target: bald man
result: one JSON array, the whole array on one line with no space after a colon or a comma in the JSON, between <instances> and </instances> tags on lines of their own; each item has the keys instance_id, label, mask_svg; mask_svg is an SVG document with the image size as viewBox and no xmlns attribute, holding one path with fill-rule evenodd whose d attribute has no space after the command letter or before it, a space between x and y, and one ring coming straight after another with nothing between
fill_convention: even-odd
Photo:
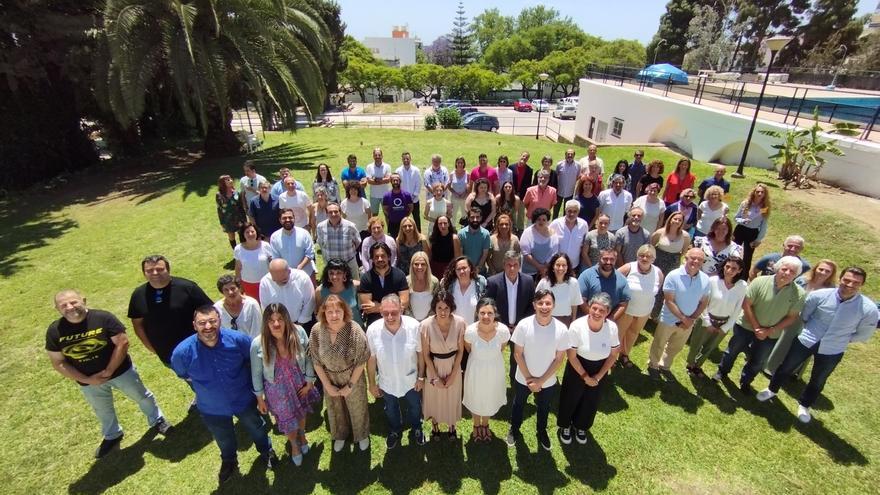
<instances>
[{"instance_id":1,"label":"bald man","mask_svg":"<svg viewBox=\"0 0 880 495\"><path fill-rule=\"evenodd\" d=\"M54 304L61 317L47 328L45 347L54 369L63 376L77 382L86 400L94 411L101 425L103 438L95 453L95 458L103 457L120 444L123 434L114 409L112 388L116 388L136 403L146 417L148 425L164 435L170 430L171 426L165 419L152 392L144 386L128 354L129 343L124 326L117 317L106 311L89 309L83 296L77 290L67 289L55 294Z\"/></svg>"},{"instance_id":2,"label":"bald man","mask_svg":"<svg viewBox=\"0 0 880 495\"><path fill-rule=\"evenodd\" d=\"M723 165L717 165L714 172L713 176L704 180L699 184L698 189L699 201L702 202L707 189L712 186L717 186L721 187L725 195L729 194L730 188L730 183L724 179L726 172L726 167Z\"/></svg>"}]
</instances>

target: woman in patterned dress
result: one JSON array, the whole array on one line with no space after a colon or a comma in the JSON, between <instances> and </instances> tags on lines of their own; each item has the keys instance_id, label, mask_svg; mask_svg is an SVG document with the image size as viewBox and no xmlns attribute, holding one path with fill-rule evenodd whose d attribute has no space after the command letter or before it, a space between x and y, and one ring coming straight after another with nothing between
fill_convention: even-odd
<instances>
[{"instance_id":1,"label":"woman in patterned dress","mask_svg":"<svg viewBox=\"0 0 880 495\"><path fill-rule=\"evenodd\" d=\"M308 350L308 338L303 328L293 323L285 306L276 302L267 306L263 314L261 335L254 338L251 348L251 361L252 383L257 398L258 408L263 415L270 411L276 419L278 429L287 436L291 446L291 460L297 466L302 465L303 455L310 451L305 435L305 420L313 405L319 402L320 394L314 385L315 379L314 371Z\"/></svg>"},{"instance_id":2,"label":"woman in patterned dress","mask_svg":"<svg viewBox=\"0 0 880 495\"><path fill-rule=\"evenodd\" d=\"M238 233L240 242L244 242L242 230L246 221L246 216L243 202L239 192L235 190L232 177L228 175L221 175L218 179L218 191L215 197L216 206L220 224L224 232L227 234L230 246L234 250L236 245L235 234Z\"/></svg>"},{"instance_id":3,"label":"woman in patterned dress","mask_svg":"<svg viewBox=\"0 0 880 495\"><path fill-rule=\"evenodd\" d=\"M337 295L331 294L324 301L317 311L318 322L312 329L309 348L315 371L323 386L328 417L330 435L333 440L333 451L340 452L345 445L345 440L351 436L363 452L369 448L369 421L366 380L364 369L369 356L364 330L357 324L352 321L351 309Z\"/></svg>"}]
</instances>

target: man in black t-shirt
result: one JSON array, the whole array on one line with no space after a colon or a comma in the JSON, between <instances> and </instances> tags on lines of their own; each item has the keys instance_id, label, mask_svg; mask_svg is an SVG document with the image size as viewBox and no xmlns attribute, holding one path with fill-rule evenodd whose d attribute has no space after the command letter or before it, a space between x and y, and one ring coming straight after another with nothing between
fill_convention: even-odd
<instances>
[{"instance_id":1,"label":"man in black t-shirt","mask_svg":"<svg viewBox=\"0 0 880 495\"><path fill-rule=\"evenodd\" d=\"M142 270L147 282L134 290L129 303L128 316L131 320L136 334L147 349L158 356L166 366L170 366L170 357L175 347L184 339L195 333L192 324L194 309L214 303L197 284L189 280L170 276L170 262L162 255L151 255L142 260Z\"/></svg>"},{"instance_id":2,"label":"man in black t-shirt","mask_svg":"<svg viewBox=\"0 0 880 495\"><path fill-rule=\"evenodd\" d=\"M381 318L380 305L381 301L386 295L395 294L400 298L402 307L405 311L409 303L409 286L404 272L390 264L391 250L385 242L377 242L370 247L371 269L362 275L358 289L358 299L365 323L364 330L371 323Z\"/></svg>"},{"instance_id":3,"label":"man in black t-shirt","mask_svg":"<svg viewBox=\"0 0 880 495\"><path fill-rule=\"evenodd\" d=\"M83 297L76 290L64 290L55 295L55 307L63 317L51 323L47 331L45 347L54 368L62 375L79 383L86 400L92 407L101 424L103 439L95 453L96 458L103 457L121 442L123 431L118 422L114 408L112 389L116 388L137 403L150 425L164 435L172 427L164 418L152 392L144 386L128 354L128 341L124 325L111 313L99 310L89 310Z\"/></svg>"}]
</instances>

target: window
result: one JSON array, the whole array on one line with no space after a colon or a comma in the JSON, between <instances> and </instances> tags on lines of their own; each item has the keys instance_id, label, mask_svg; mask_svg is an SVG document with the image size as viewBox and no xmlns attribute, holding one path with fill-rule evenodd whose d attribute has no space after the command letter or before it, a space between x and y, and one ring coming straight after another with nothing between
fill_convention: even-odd
<instances>
[{"instance_id":1,"label":"window","mask_svg":"<svg viewBox=\"0 0 880 495\"><path fill-rule=\"evenodd\" d=\"M620 138L622 133L623 125L624 121L618 118L614 118L613 121L611 134L613 137Z\"/></svg>"}]
</instances>

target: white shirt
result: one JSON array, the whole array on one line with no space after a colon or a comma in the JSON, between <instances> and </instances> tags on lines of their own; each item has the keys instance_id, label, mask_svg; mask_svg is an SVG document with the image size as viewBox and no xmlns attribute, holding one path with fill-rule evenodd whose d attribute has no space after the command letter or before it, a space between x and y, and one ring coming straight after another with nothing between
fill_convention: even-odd
<instances>
[{"instance_id":1,"label":"white shirt","mask_svg":"<svg viewBox=\"0 0 880 495\"><path fill-rule=\"evenodd\" d=\"M551 230L556 233L559 240L559 250L568 255L573 269L578 267L580 262L580 256L586 234L589 232L589 225L586 221L580 217L576 218L576 224L573 228L569 228L566 222L566 218L564 216L552 221L549 226Z\"/></svg>"},{"instance_id":2,"label":"white shirt","mask_svg":"<svg viewBox=\"0 0 880 495\"><path fill-rule=\"evenodd\" d=\"M290 196L288 191L286 191L278 197L279 206L279 210L288 209L292 209L294 213L294 223L297 227L306 228L309 223L309 208L312 203L308 195L301 191L295 189L295 196Z\"/></svg>"},{"instance_id":3,"label":"white shirt","mask_svg":"<svg viewBox=\"0 0 880 495\"><path fill-rule=\"evenodd\" d=\"M372 266L372 261L370 255L370 248L377 242L371 235L363 239L361 247L361 257L364 273L368 272ZM391 251L391 255L389 261L390 266L396 266L397 258L397 246L396 242L393 238L386 234L383 241L387 244Z\"/></svg>"},{"instance_id":4,"label":"white shirt","mask_svg":"<svg viewBox=\"0 0 880 495\"><path fill-rule=\"evenodd\" d=\"M293 322L298 323L307 323L311 320L315 305L314 296L314 288L308 275L299 269L289 268L290 272L287 283L282 286L273 281L269 273L261 279L259 292L261 304L264 310L270 303L279 303L284 305L288 311Z\"/></svg>"},{"instance_id":5,"label":"white shirt","mask_svg":"<svg viewBox=\"0 0 880 495\"><path fill-rule=\"evenodd\" d=\"M306 258L311 259L302 269L306 274L311 275L315 272L316 267L314 262L315 252L314 245L310 233L302 227L294 226L293 230L288 234L286 230L282 228L272 233L270 237L269 244L272 253L281 258L287 261L291 268L296 268Z\"/></svg>"},{"instance_id":6,"label":"white shirt","mask_svg":"<svg viewBox=\"0 0 880 495\"><path fill-rule=\"evenodd\" d=\"M570 163L563 160L556 164L557 181L558 181L557 195L564 198L573 197L577 179L580 173L580 165L574 160Z\"/></svg>"},{"instance_id":7,"label":"white shirt","mask_svg":"<svg viewBox=\"0 0 880 495\"><path fill-rule=\"evenodd\" d=\"M467 325L476 322L475 314L479 296L476 289L477 284L474 279L463 293L461 290L460 284L457 279L453 284L453 296L456 307L455 314L463 318Z\"/></svg>"},{"instance_id":8,"label":"white shirt","mask_svg":"<svg viewBox=\"0 0 880 495\"><path fill-rule=\"evenodd\" d=\"M366 333L367 344L371 355L375 357L377 362L378 386L382 391L399 398L405 396L415 385L418 373L418 355L421 351L421 339L419 329L419 322L413 318L405 315L400 315L401 323L397 331L393 334L386 328L384 319L377 320L368 327Z\"/></svg>"},{"instance_id":9,"label":"white shirt","mask_svg":"<svg viewBox=\"0 0 880 495\"><path fill-rule=\"evenodd\" d=\"M239 191L245 196L246 204L248 206L251 200L259 195L258 189L260 184L267 181L264 177L256 173L253 179L246 176L241 177L239 184ZM256 191L253 192L246 190L249 187Z\"/></svg>"},{"instance_id":10,"label":"white shirt","mask_svg":"<svg viewBox=\"0 0 880 495\"><path fill-rule=\"evenodd\" d=\"M579 161L580 166L582 171L587 172L589 169L589 164L590 160L589 156L583 156ZM599 167L601 173L604 178L605 173L604 166L604 161L600 157L596 156L595 160Z\"/></svg>"},{"instance_id":11,"label":"white shirt","mask_svg":"<svg viewBox=\"0 0 880 495\"><path fill-rule=\"evenodd\" d=\"M696 229L703 233L708 234L714 221L722 216L726 216L729 212L729 208L727 204L723 202L720 203L718 210L712 210L709 205L708 201L702 201L698 207L698 211L702 213L696 224Z\"/></svg>"},{"instance_id":12,"label":"white shirt","mask_svg":"<svg viewBox=\"0 0 880 495\"><path fill-rule=\"evenodd\" d=\"M511 282L506 273L504 277L507 292L508 310L508 322L515 325L516 321L516 309L519 302L517 299L519 276L519 274L515 282Z\"/></svg>"},{"instance_id":13,"label":"white shirt","mask_svg":"<svg viewBox=\"0 0 880 495\"><path fill-rule=\"evenodd\" d=\"M710 295L708 305L702 316L705 327L711 326L709 313L717 317L729 316L727 322L719 328L726 333L732 328L742 312L742 304L745 297L748 284L746 281L742 280L737 281L732 288L728 289L723 279L717 276L712 276L709 281L710 289Z\"/></svg>"},{"instance_id":14,"label":"white shirt","mask_svg":"<svg viewBox=\"0 0 880 495\"><path fill-rule=\"evenodd\" d=\"M396 169L396 173L400 175L401 179L401 189L405 192L410 193L413 197L413 202L419 202L420 193L422 187L420 170L416 166L411 164L409 169L402 165Z\"/></svg>"},{"instance_id":15,"label":"white shirt","mask_svg":"<svg viewBox=\"0 0 880 495\"><path fill-rule=\"evenodd\" d=\"M391 175L391 168L389 164L383 162L380 167L374 163L368 164L365 171L367 178L381 179ZM389 182L384 184L374 185L370 185L369 196L371 198L383 198L385 193L391 190L391 186Z\"/></svg>"},{"instance_id":16,"label":"white shirt","mask_svg":"<svg viewBox=\"0 0 880 495\"><path fill-rule=\"evenodd\" d=\"M624 216L629 210L633 202L632 195L626 189L622 189L620 194L615 194L613 189L605 189L599 193L597 198L600 204L601 212L610 217L609 231L615 232L624 226Z\"/></svg>"},{"instance_id":17,"label":"white shirt","mask_svg":"<svg viewBox=\"0 0 880 495\"><path fill-rule=\"evenodd\" d=\"M342 200L340 207L345 218L353 223L359 232L367 230L369 217L366 212L370 207L369 201L364 198L358 198L353 202L348 199Z\"/></svg>"},{"instance_id":18,"label":"white shirt","mask_svg":"<svg viewBox=\"0 0 880 495\"><path fill-rule=\"evenodd\" d=\"M641 208L644 212L642 222L642 226L651 233L664 226L659 224L660 215L665 211L666 206L663 200L658 197L657 203L650 203L647 201L648 195L642 195L635 199L632 206Z\"/></svg>"},{"instance_id":19,"label":"white shirt","mask_svg":"<svg viewBox=\"0 0 880 495\"><path fill-rule=\"evenodd\" d=\"M564 351L571 347L567 329L565 325L555 319L551 319L550 325L541 327L537 322L536 316L532 315L524 319L517 324L510 341L523 348L523 354L526 366L533 377L539 377L546 372L556 357L556 352ZM552 386L558 382L554 373L542 385L542 389ZM526 381L518 365L515 376L516 381L526 386Z\"/></svg>"},{"instance_id":20,"label":"white shirt","mask_svg":"<svg viewBox=\"0 0 880 495\"><path fill-rule=\"evenodd\" d=\"M577 279L570 277L565 282L553 284L552 288L547 278L542 278L536 286L536 290L545 289L549 290L553 293L555 300L554 308L551 315L558 317L566 316L570 317L572 313L571 306L580 306L583 302L583 297L581 293Z\"/></svg>"},{"instance_id":21,"label":"white shirt","mask_svg":"<svg viewBox=\"0 0 880 495\"><path fill-rule=\"evenodd\" d=\"M620 345L617 325L612 321L606 319L603 324L602 328L597 332L591 331L588 325L588 320L589 316L584 316L572 322L569 332L571 347L576 348L579 356L590 361L598 361L607 359L610 354L612 349Z\"/></svg>"},{"instance_id":22,"label":"white shirt","mask_svg":"<svg viewBox=\"0 0 880 495\"><path fill-rule=\"evenodd\" d=\"M242 244L238 244L234 249L233 257L241 263L241 280L250 283L259 283L263 276L268 273L268 265L272 258L270 245L264 241L260 241L260 245L257 249L251 250L245 249Z\"/></svg>"},{"instance_id":23,"label":"white shirt","mask_svg":"<svg viewBox=\"0 0 880 495\"><path fill-rule=\"evenodd\" d=\"M235 330L237 330L248 335L253 338L261 335L262 313L259 302L247 295L243 295L243 306L239 314L236 318ZM227 311L223 304L223 298L215 302L214 306L220 314L222 328L233 329L231 314Z\"/></svg>"}]
</instances>

